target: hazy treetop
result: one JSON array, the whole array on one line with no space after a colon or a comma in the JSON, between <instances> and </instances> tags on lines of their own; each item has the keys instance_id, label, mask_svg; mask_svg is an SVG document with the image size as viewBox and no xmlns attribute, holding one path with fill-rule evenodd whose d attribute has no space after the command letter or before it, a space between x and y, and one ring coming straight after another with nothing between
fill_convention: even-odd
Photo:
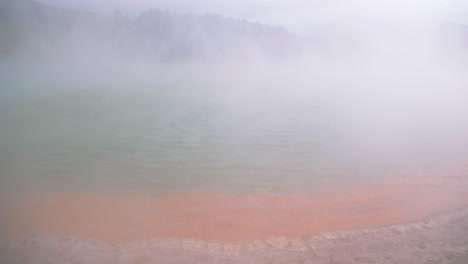
<instances>
[{"instance_id":1,"label":"hazy treetop","mask_svg":"<svg viewBox=\"0 0 468 264\"><path fill-rule=\"evenodd\" d=\"M329 24L341 20L352 20L380 18L390 20L402 20L406 23L436 18L436 19L463 20L463 17L468 17L468 2L461 0L414 0L410 1L398 0L315 0L192 0L123 0L119 1L109 0L39 0L42 2L69 7L80 8L105 13L109 13L116 9L120 9L124 14L136 16L144 10L155 8L165 9L180 13L215 13L227 16L246 19L253 21L282 26L292 31L307 33L324 24Z\"/></svg>"}]
</instances>

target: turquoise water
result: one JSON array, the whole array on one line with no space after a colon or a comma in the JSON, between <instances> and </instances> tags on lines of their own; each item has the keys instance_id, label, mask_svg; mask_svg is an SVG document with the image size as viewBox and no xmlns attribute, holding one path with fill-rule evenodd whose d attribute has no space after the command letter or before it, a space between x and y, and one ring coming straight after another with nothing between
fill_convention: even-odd
<instances>
[{"instance_id":1,"label":"turquoise water","mask_svg":"<svg viewBox=\"0 0 468 264\"><path fill-rule=\"evenodd\" d=\"M346 113L351 109L337 107L339 100L327 97L326 93L309 93L314 87L302 86L287 87L280 83L264 81L226 82L198 78L164 76L147 78L123 78L118 81L114 80L72 77L55 72L38 71L19 74L3 74L4 81L0 93L0 168L2 189L62 191L103 190L166 192L201 190L277 191L334 186L370 180L383 175L395 166L410 166L417 162L426 165L443 156L460 155L461 150L455 150L443 141L435 141L436 148L424 150L424 155L415 156L402 151L397 144L375 146L375 133L350 128ZM353 137L364 133L358 140Z\"/></svg>"}]
</instances>

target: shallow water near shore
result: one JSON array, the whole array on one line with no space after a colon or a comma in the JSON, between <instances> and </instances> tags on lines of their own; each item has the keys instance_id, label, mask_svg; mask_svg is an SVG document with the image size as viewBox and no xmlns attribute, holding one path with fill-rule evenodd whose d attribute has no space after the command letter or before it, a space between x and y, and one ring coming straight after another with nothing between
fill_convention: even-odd
<instances>
[{"instance_id":1,"label":"shallow water near shore","mask_svg":"<svg viewBox=\"0 0 468 264\"><path fill-rule=\"evenodd\" d=\"M465 176L468 168L468 163L461 161L425 171L401 171L390 178L374 184L363 184L345 188L325 189L313 193L295 192L277 194L262 192L237 194L218 192L184 192L167 195L144 193L89 192L85 193L78 192L9 194L2 196L0 205L1 221L0 236L11 240L24 239L31 237L70 237L124 242L145 240L157 238L192 238L201 240L232 241L240 243L256 239L264 239L277 236L286 237L296 237L321 231L412 222L442 211L454 209L468 205L468 182Z\"/></svg>"},{"instance_id":2,"label":"shallow water near shore","mask_svg":"<svg viewBox=\"0 0 468 264\"><path fill-rule=\"evenodd\" d=\"M0 243L0 261L7 263L19 263L82 262L93 264L110 263L272 263L306 262L319 263L379 263L383 264L404 263L464 263L468 260L467 233L468 223L467 219L468 209L464 207L433 215L420 221L407 224L329 231L295 237L272 237L260 240L251 240L245 243L239 243L190 239L156 239L133 242L111 242L91 239L61 238L34 238Z\"/></svg>"}]
</instances>

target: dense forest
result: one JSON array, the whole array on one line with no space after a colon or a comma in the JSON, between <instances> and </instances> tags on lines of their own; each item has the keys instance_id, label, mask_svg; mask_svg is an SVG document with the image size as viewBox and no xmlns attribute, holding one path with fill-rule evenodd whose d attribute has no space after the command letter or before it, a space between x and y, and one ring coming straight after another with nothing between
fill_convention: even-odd
<instances>
[{"instance_id":1,"label":"dense forest","mask_svg":"<svg viewBox=\"0 0 468 264\"><path fill-rule=\"evenodd\" d=\"M283 28L229 18L213 14L200 15L188 14L178 14L156 9L146 11L132 20L118 11L108 16L82 11L59 8L28 0L0 0L0 52L2 56L21 58L48 59L58 59L88 56L96 59L96 56L113 58L117 55L126 59L137 59L167 61L194 59L239 58L256 55L274 59L280 59L297 51L298 47L297 37Z\"/></svg>"}]
</instances>

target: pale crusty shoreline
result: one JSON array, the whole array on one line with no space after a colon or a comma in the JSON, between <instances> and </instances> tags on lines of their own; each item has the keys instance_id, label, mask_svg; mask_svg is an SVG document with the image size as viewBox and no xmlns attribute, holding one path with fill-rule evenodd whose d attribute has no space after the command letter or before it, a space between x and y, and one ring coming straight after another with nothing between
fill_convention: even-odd
<instances>
[{"instance_id":1,"label":"pale crusty shoreline","mask_svg":"<svg viewBox=\"0 0 468 264\"><path fill-rule=\"evenodd\" d=\"M242 243L238 243L189 239L159 239L134 242L112 242L67 238L35 238L13 241L3 241L0 245L0 264L83 263L91 264L112 263L175 263L322 263L332 264L345 263L423 263L464 264L468 263L468 206L429 216L421 221L405 224L390 225L365 228L326 231L300 237L275 237L262 240L253 240Z\"/></svg>"}]
</instances>

